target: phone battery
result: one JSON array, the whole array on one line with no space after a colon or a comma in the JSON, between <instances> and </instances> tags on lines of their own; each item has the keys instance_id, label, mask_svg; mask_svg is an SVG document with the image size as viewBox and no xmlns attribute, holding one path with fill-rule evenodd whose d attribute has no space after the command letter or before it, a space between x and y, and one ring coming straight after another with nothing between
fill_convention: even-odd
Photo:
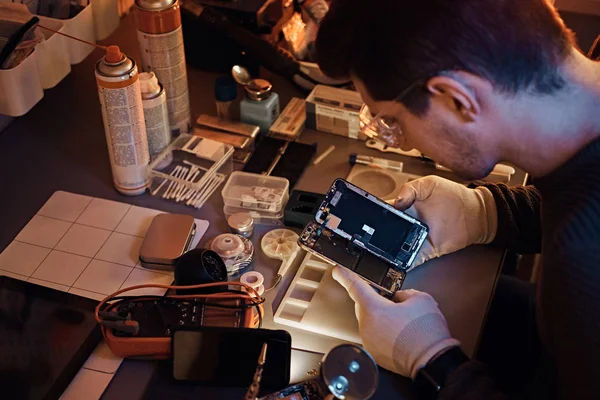
<instances>
[{"instance_id":1,"label":"phone battery","mask_svg":"<svg viewBox=\"0 0 600 400\"><path fill-rule=\"evenodd\" d=\"M341 265L345 266L350 269L354 270L355 267L360 258L360 253L353 253L346 250L345 245L341 244L336 244L329 241L320 236L317 240L313 248L313 249L322 254Z\"/></svg>"}]
</instances>

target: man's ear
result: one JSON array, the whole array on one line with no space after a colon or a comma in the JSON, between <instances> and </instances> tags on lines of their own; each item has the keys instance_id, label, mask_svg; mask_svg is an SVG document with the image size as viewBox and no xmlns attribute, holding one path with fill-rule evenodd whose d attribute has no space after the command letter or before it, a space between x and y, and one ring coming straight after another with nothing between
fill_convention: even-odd
<instances>
[{"instance_id":1,"label":"man's ear","mask_svg":"<svg viewBox=\"0 0 600 400\"><path fill-rule=\"evenodd\" d=\"M458 113L467 121L474 121L481 111L481 106L476 96L465 85L451 77L445 76L437 76L432 78L427 82L426 86L429 92L434 96L442 96L454 109Z\"/></svg>"}]
</instances>

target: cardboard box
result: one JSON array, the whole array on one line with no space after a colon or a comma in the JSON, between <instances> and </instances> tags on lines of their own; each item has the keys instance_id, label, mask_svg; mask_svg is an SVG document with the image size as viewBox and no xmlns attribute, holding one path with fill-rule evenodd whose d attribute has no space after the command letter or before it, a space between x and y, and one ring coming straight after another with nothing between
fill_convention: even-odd
<instances>
[{"instance_id":1,"label":"cardboard box","mask_svg":"<svg viewBox=\"0 0 600 400\"><path fill-rule=\"evenodd\" d=\"M306 104L305 100L299 98L293 97L280 115L271 127L268 136L288 141L295 141L305 129L306 113Z\"/></svg>"},{"instance_id":2,"label":"cardboard box","mask_svg":"<svg viewBox=\"0 0 600 400\"><path fill-rule=\"evenodd\" d=\"M361 140L367 140L366 136L360 133L359 118L359 112L363 104L363 102L358 92L321 85L317 85L309 95L306 100L306 127L320 131L326 132Z\"/></svg>"}]
</instances>

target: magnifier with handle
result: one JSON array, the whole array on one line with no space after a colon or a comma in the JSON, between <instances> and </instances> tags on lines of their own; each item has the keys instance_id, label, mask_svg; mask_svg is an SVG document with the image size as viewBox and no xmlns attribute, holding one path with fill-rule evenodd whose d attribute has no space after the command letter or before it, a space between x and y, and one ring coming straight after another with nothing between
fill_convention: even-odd
<instances>
[{"instance_id":1,"label":"magnifier with handle","mask_svg":"<svg viewBox=\"0 0 600 400\"><path fill-rule=\"evenodd\" d=\"M379 374L377 365L371 356L359 346L351 344L344 344L334 348L322 359L319 378L302 382L261 398L258 400L296 400L300 399L307 400L369 400L374 394L378 385Z\"/></svg>"},{"instance_id":2,"label":"magnifier with handle","mask_svg":"<svg viewBox=\"0 0 600 400\"><path fill-rule=\"evenodd\" d=\"M321 377L327 388L330 393L324 398L328 400L342 399L347 400L367 400L373 396L377 388L379 375L377 365L369 353L359 346L350 344L344 344L334 348L327 354L324 357L321 364Z\"/></svg>"}]
</instances>

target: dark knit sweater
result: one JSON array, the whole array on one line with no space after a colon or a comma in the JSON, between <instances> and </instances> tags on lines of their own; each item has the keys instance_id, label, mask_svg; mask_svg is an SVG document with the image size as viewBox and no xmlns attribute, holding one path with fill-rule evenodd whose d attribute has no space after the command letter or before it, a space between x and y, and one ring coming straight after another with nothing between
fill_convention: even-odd
<instances>
[{"instance_id":1,"label":"dark knit sweater","mask_svg":"<svg viewBox=\"0 0 600 400\"><path fill-rule=\"evenodd\" d=\"M511 398L600 399L600 268L600 139L597 139L562 166L543 178L533 181L534 186L510 187L502 184L486 186L493 192L498 212L498 230L494 244L506 247L520 253L536 253L542 251L542 271L538 286L536 309L537 326L544 349L544 362L536 378L524 393L502 393L495 384L493 376L485 366L475 361L464 363L448 377L439 399L484 399L489 400Z\"/></svg>"}]
</instances>

